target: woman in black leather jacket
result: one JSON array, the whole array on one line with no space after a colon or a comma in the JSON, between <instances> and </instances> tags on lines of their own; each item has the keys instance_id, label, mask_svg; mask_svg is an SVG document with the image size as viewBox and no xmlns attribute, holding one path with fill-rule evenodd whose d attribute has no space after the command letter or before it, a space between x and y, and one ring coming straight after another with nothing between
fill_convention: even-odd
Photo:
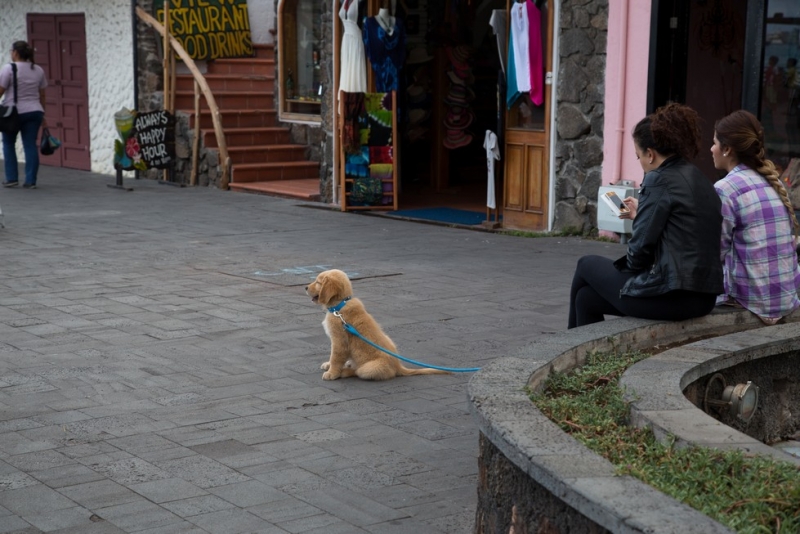
<instances>
[{"instance_id":1,"label":"woman in black leather jacket","mask_svg":"<svg viewBox=\"0 0 800 534\"><path fill-rule=\"evenodd\" d=\"M632 212L627 216L634 219L627 255L615 261L599 256L584 256L578 262L571 288L568 328L604 321L604 314L662 320L682 320L706 315L713 309L717 295L723 292L722 266L719 260L721 224L720 201L711 181L695 166L687 160L696 156L699 150L700 132L698 114L688 106L669 103L638 123L633 133L636 154L645 173L638 200L629 198L624 202Z\"/></svg>"}]
</instances>

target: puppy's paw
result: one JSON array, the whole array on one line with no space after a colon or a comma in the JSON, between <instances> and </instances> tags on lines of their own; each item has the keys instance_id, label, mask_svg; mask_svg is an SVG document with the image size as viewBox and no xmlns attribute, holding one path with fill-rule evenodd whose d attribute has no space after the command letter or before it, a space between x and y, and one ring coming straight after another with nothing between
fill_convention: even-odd
<instances>
[{"instance_id":1,"label":"puppy's paw","mask_svg":"<svg viewBox=\"0 0 800 534\"><path fill-rule=\"evenodd\" d=\"M323 374L322 378L327 381L330 380L335 380L337 379L341 376L328 371Z\"/></svg>"},{"instance_id":2,"label":"puppy's paw","mask_svg":"<svg viewBox=\"0 0 800 534\"><path fill-rule=\"evenodd\" d=\"M326 361L321 364L320 369L325 371L329 370L330 366L330 362L328 361Z\"/></svg>"}]
</instances>

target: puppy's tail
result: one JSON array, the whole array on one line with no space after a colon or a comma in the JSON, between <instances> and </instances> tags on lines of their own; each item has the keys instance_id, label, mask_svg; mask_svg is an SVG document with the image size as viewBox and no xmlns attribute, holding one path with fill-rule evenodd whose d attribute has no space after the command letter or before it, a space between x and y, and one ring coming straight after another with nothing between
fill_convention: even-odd
<instances>
[{"instance_id":1,"label":"puppy's tail","mask_svg":"<svg viewBox=\"0 0 800 534\"><path fill-rule=\"evenodd\" d=\"M400 375L403 376L424 375L439 374L453 374L449 371L446 371L437 369L429 368L415 368L413 369L400 366Z\"/></svg>"}]
</instances>

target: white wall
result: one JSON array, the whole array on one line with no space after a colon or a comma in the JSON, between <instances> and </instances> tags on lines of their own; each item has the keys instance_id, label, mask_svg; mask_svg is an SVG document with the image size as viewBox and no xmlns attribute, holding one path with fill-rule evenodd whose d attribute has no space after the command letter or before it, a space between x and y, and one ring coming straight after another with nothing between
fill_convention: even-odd
<instances>
[{"instance_id":1,"label":"white wall","mask_svg":"<svg viewBox=\"0 0 800 534\"><path fill-rule=\"evenodd\" d=\"M251 36L253 44L272 44L274 41L274 37L268 30L275 28L275 11L275 0L247 0L249 17L251 29Z\"/></svg>"},{"instance_id":2,"label":"white wall","mask_svg":"<svg viewBox=\"0 0 800 534\"><path fill-rule=\"evenodd\" d=\"M10 49L14 41L27 39L26 13L56 14L60 13L85 14L88 77L91 171L113 175L113 143L117 136L112 115L122 107L134 108L134 97L131 0L2 0L0 23L0 57L4 61L10 61ZM24 160L21 150L21 144L18 140L18 150L20 161Z\"/></svg>"}]
</instances>

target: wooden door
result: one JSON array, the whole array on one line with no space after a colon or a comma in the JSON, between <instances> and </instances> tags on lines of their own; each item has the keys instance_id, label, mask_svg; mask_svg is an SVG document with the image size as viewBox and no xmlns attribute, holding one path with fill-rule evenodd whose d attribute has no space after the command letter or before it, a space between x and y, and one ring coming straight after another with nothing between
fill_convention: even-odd
<instances>
[{"instance_id":1,"label":"wooden door","mask_svg":"<svg viewBox=\"0 0 800 534\"><path fill-rule=\"evenodd\" d=\"M551 86L548 81L544 86L544 103L538 106L532 103L528 93L523 93L506 112L503 218L503 227L524 230L548 230L551 208L549 204L550 192L549 170L550 148L550 122ZM544 71L543 80L547 80L552 68L553 12L557 7L553 0L541 3L541 26L542 52Z\"/></svg>"},{"instance_id":2,"label":"wooden door","mask_svg":"<svg viewBox=\"0 0 800 534\"><path fill-rule=\"evenodd\" d=\"M48 79L48 87L46 91L46 117L51 133L62 141L62 146L53 155L40 157L43 164L84 170L91 170L88 101L88 84L86 50L85 19L83 14L58 15L28 14L27 21L28 38L35 50L35 60L44 69Z\"/></svg>"}]
</instances>

